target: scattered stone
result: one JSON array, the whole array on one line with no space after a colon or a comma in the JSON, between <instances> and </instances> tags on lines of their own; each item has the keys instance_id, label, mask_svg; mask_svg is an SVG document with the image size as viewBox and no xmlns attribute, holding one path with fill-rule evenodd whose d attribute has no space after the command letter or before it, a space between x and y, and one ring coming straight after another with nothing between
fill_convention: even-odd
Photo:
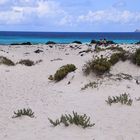
<instances>
[{"instance_id":1,"label":"scattered stone","mask_svg":"<svg viewBox=\"0 0 140 140\"><path fill-rule=\"evenodd\" d=\"M50 41L49 41L45 44L47 45L52 44L50 45L55 44L56 44L56 42Z\"/></svg>"},{"instance_id":2,"label":"scattered stone","mask_svg":"<svg viewBox=\"0 0 140 140\"><path fill-rule=\"evenodd\" d=\"M42 50L38 49L37 50L33 52L37 53L44 52Z\"/></svg>"},{"instance_id":3,"label":"scattered stone","mask_svg":"<svg viewBox=\"0 0 140 140\"><path fill-rule=\"evenodd\" d=\"M32 43L30 42L25 42L21 43L13 43L10 45L32 45Z\"/></svg>"},{"instance_id":4,"label":"scattered stone","mask_svg":"<svg viewBox=\"0 0 140 140\"><path fill-rule=\"evenodd\" d=\"M71 43L82 44L82 42L78 41L74 41Z\"/></svg>"},{"instance_id":5,"label":"scattered stone","mask_svg":"<svg viewBox=\"0 0 140 140\"><path fill-rule=\"evenodd\" d=\"M136 80L136 84L140 85L140 81L138 80Z\"/></svg>"}]
</instances>

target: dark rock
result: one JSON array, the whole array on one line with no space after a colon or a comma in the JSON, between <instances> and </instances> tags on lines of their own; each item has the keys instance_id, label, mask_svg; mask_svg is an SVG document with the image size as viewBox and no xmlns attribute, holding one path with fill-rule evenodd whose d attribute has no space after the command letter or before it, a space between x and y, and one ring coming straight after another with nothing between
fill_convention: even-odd
<instances>
[{"instance_id":1,"label":"dark rock","mask_svg":"<svg viewBox=\"0 0 140 140\"><path fill-rule=\"evenodd\" d=\"M140 43L140 41L136 42L135 44L139 45Z\"/></svg>"},{"instance_id":2,"label":"dark rock","mask_svg":"<svg viewBox=\"0 0 140 140\"><path fill-rule=\"evenodd\" d=\"M101 46L102 45L106 46L114 44L117 44L113 41L104 39L99 41L93 40L92 39L91 44L96 44L96 46Z\"/></svg>"},{"instance_id":3,"label":"dark rock","mask_svg":"<svg viewBox=\"0 0 140 140\"><path fill-rule=\"evenodd\" d=\"M10 45L32 45L32 43L30 42L25 42L21 43L13 43Z\"/></svg>"},{"instance_id":4,"label":"dark rock","mask_svg":"<svg viewBox=\"0 0 140 140\"><path fill-rule=\"evenodd\" d=\"M56 44L56 43L52 41L49 41L45 44L47 45L52 44Z\"/></svg>"},{"instance_id":5,"label":"dark rock","mask_svg":"<svg viewBox=\"0 0 140 140\"><path fill-rule=\"evenodd\" d=\"M32 45L32 43L30 42L23 42L25 43L21 43L21 45Z\"/></svg>"},{"instance_id":6,"label":"dark rock","mask_svg":"<svg viewBox=\"0 0 140 140\"><path fill-rule=\"evenodd\" d=\"M95 40L91 40L91 44L96 44L98 42Z\"/></svg>"},{"instance_id":7,"label":"dark rock","mask_svg":"<svg viewBox=\"0 0 140 140\"><path fill-rule=\"evenodd\" d=\"M37 50L33 52L37 53L44 52L42 50L38 49Z\"/></svg>"},{"instance_id":8,"label":"dark rock","mask_svg":"<svg viewBox=\"0 0 140 140\"><path fill-rule=\"evenodd\" d=\"M71 43L82 44L82 42L78 41L74 41Z\"/></svg>"}]
</instances>

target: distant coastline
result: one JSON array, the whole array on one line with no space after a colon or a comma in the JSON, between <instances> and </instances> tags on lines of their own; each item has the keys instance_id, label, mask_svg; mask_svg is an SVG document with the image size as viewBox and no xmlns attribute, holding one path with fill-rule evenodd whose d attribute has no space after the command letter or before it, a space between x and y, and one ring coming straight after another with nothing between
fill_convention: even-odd
<instances>
[{"instance_id":1,"label":"distant coastline","mask_svg":"<svg viewBox=\"0 0 140 140\"><path fill-rule=\"evenodd\" d=\"M135 32L140 32L140 29L136 29Z\"/></svg>"}]
</instances>

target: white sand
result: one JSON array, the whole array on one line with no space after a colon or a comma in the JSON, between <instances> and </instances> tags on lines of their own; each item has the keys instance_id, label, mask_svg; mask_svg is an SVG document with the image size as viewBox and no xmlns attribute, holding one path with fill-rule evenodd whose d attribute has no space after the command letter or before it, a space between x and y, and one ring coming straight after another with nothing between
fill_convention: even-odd
<instances>
[{"instance_id":1,"label":"white sand","mask_svg":"<svg viewBox=\"0 0 140 140\"><path fill-rule=\"evenodd\" d=\"M6 56L15 62L15 63L22 59L29 59L35 61L42 59L43 62L30 67L19 65L9 67L4 65L0 65L0 136L0 140L140 140L140 101L136 101L135 98L140 98L140 85L137 85L135 80L140 74L140 68L132 64L128 61L118 63L112 68L110 73L114 74L123 73L132 75L135 79L131 80L125 80L117 81L106 78L98 78L93 75L85 76L83 75L82 68L86 61L88 61L96 53L85 53L84 56L80 56L79 51L87 49L86 45L81 46L82 49L71 49L68 44L63 47L61 46L50 48L44 45L39 45L37 46L0 46L0 56ZM62 126L53 127L49 122L48 117L54 119L54 120L58 118L63 114L67 113L71 114L73 110L81 114L85 113L91 117L91 122L95 123L95 126L90 128L84 129L74 125L68 127ZM63 80L57 83L48 80L49 75L54 74L59 67L65 64L71 64L71 63L75 64L77 68L76 72L71 73ZM104 101L110 96L115 96L126 92L130 94L130 95L133 100L132 106L128 106L119 104L114 104L110 106ZM13 111L24 108L30 107L35 113L35 118L24 117L12 119ZM81 88L90 81L98 81L103 83L97 88L93 89L91 87L81 92ZM126 50L133 51L140 46L128 45L122 45ZM109 51L101 52L98 55L102 54L108 56L111 52ZM38 54L33 52L38 49L45 51ZM69 80L71 83L68 85Z\"/></svg>"}]
</instances>

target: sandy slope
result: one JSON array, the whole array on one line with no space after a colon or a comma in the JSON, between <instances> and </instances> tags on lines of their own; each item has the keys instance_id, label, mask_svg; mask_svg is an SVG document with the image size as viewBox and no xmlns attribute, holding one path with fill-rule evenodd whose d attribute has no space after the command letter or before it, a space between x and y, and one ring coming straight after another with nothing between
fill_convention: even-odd
<instances>
[{"instance_id":1,"label":"sandy slope","mask_svg":"<svg viewBox=\"0 0 140 140\"><path fill-rule=\"evenodd\" d=\"M90 59L94 53L89 53L82 56L78 55L79 51L86 49L86 45L81 46L82 49L73 49L69 47L69 45L50 48L47 46L40 45L38 46L0 46L0 55L6 56L15 62L19 61L21 59L30 59L35 61L41 59L44 61L32 67L18 65L10 67L2 65L0 65L0 75L1 73L0 83L0 140L67 140L136 140L140 140L140 101L136 101L135 98L140 98L140 85L137 85L135 80L140 74L140 69L129 62L120 62L111 69L111 73L114 74L123 73L130 74L135 78L132 80L126 80L116 81L109 78L98 78L92 75L85 77L82 72L82 67L86 61ZM91 117L91 121L95 123L95 126L91 128L83 129L74 125L66 128L65 126L52 127L48 121L48 117L54 119L59 118L61 114L68 113L72 113L73 110L83 114L84 113ZM57 69L61 66L68 63L72 63L76 65L78 69L74 72L69 74L64 80L57 83L52 82L48 80L49 75L54 74ZM108 106L105 101L110 95L118 95L126 92L130 94L134 101L132 106L123 106L119 104ZM12 119L13 111L24 108L28 108L29 106L35 113L35 118L24 117L20 118ZM81 92L81 88L90 81L97 81L103 83L98 88L94 89L89 88ZM131 51L135 50L133 45L127 45L126 49ZM38 48L44 51L44 52L37 54L33 52ZM104 55L109 55L110 51L100 53ZM55 60L60 57L63 60ZM70 80L71 84L67 85Z\"/></svg>"}]
</instances>

